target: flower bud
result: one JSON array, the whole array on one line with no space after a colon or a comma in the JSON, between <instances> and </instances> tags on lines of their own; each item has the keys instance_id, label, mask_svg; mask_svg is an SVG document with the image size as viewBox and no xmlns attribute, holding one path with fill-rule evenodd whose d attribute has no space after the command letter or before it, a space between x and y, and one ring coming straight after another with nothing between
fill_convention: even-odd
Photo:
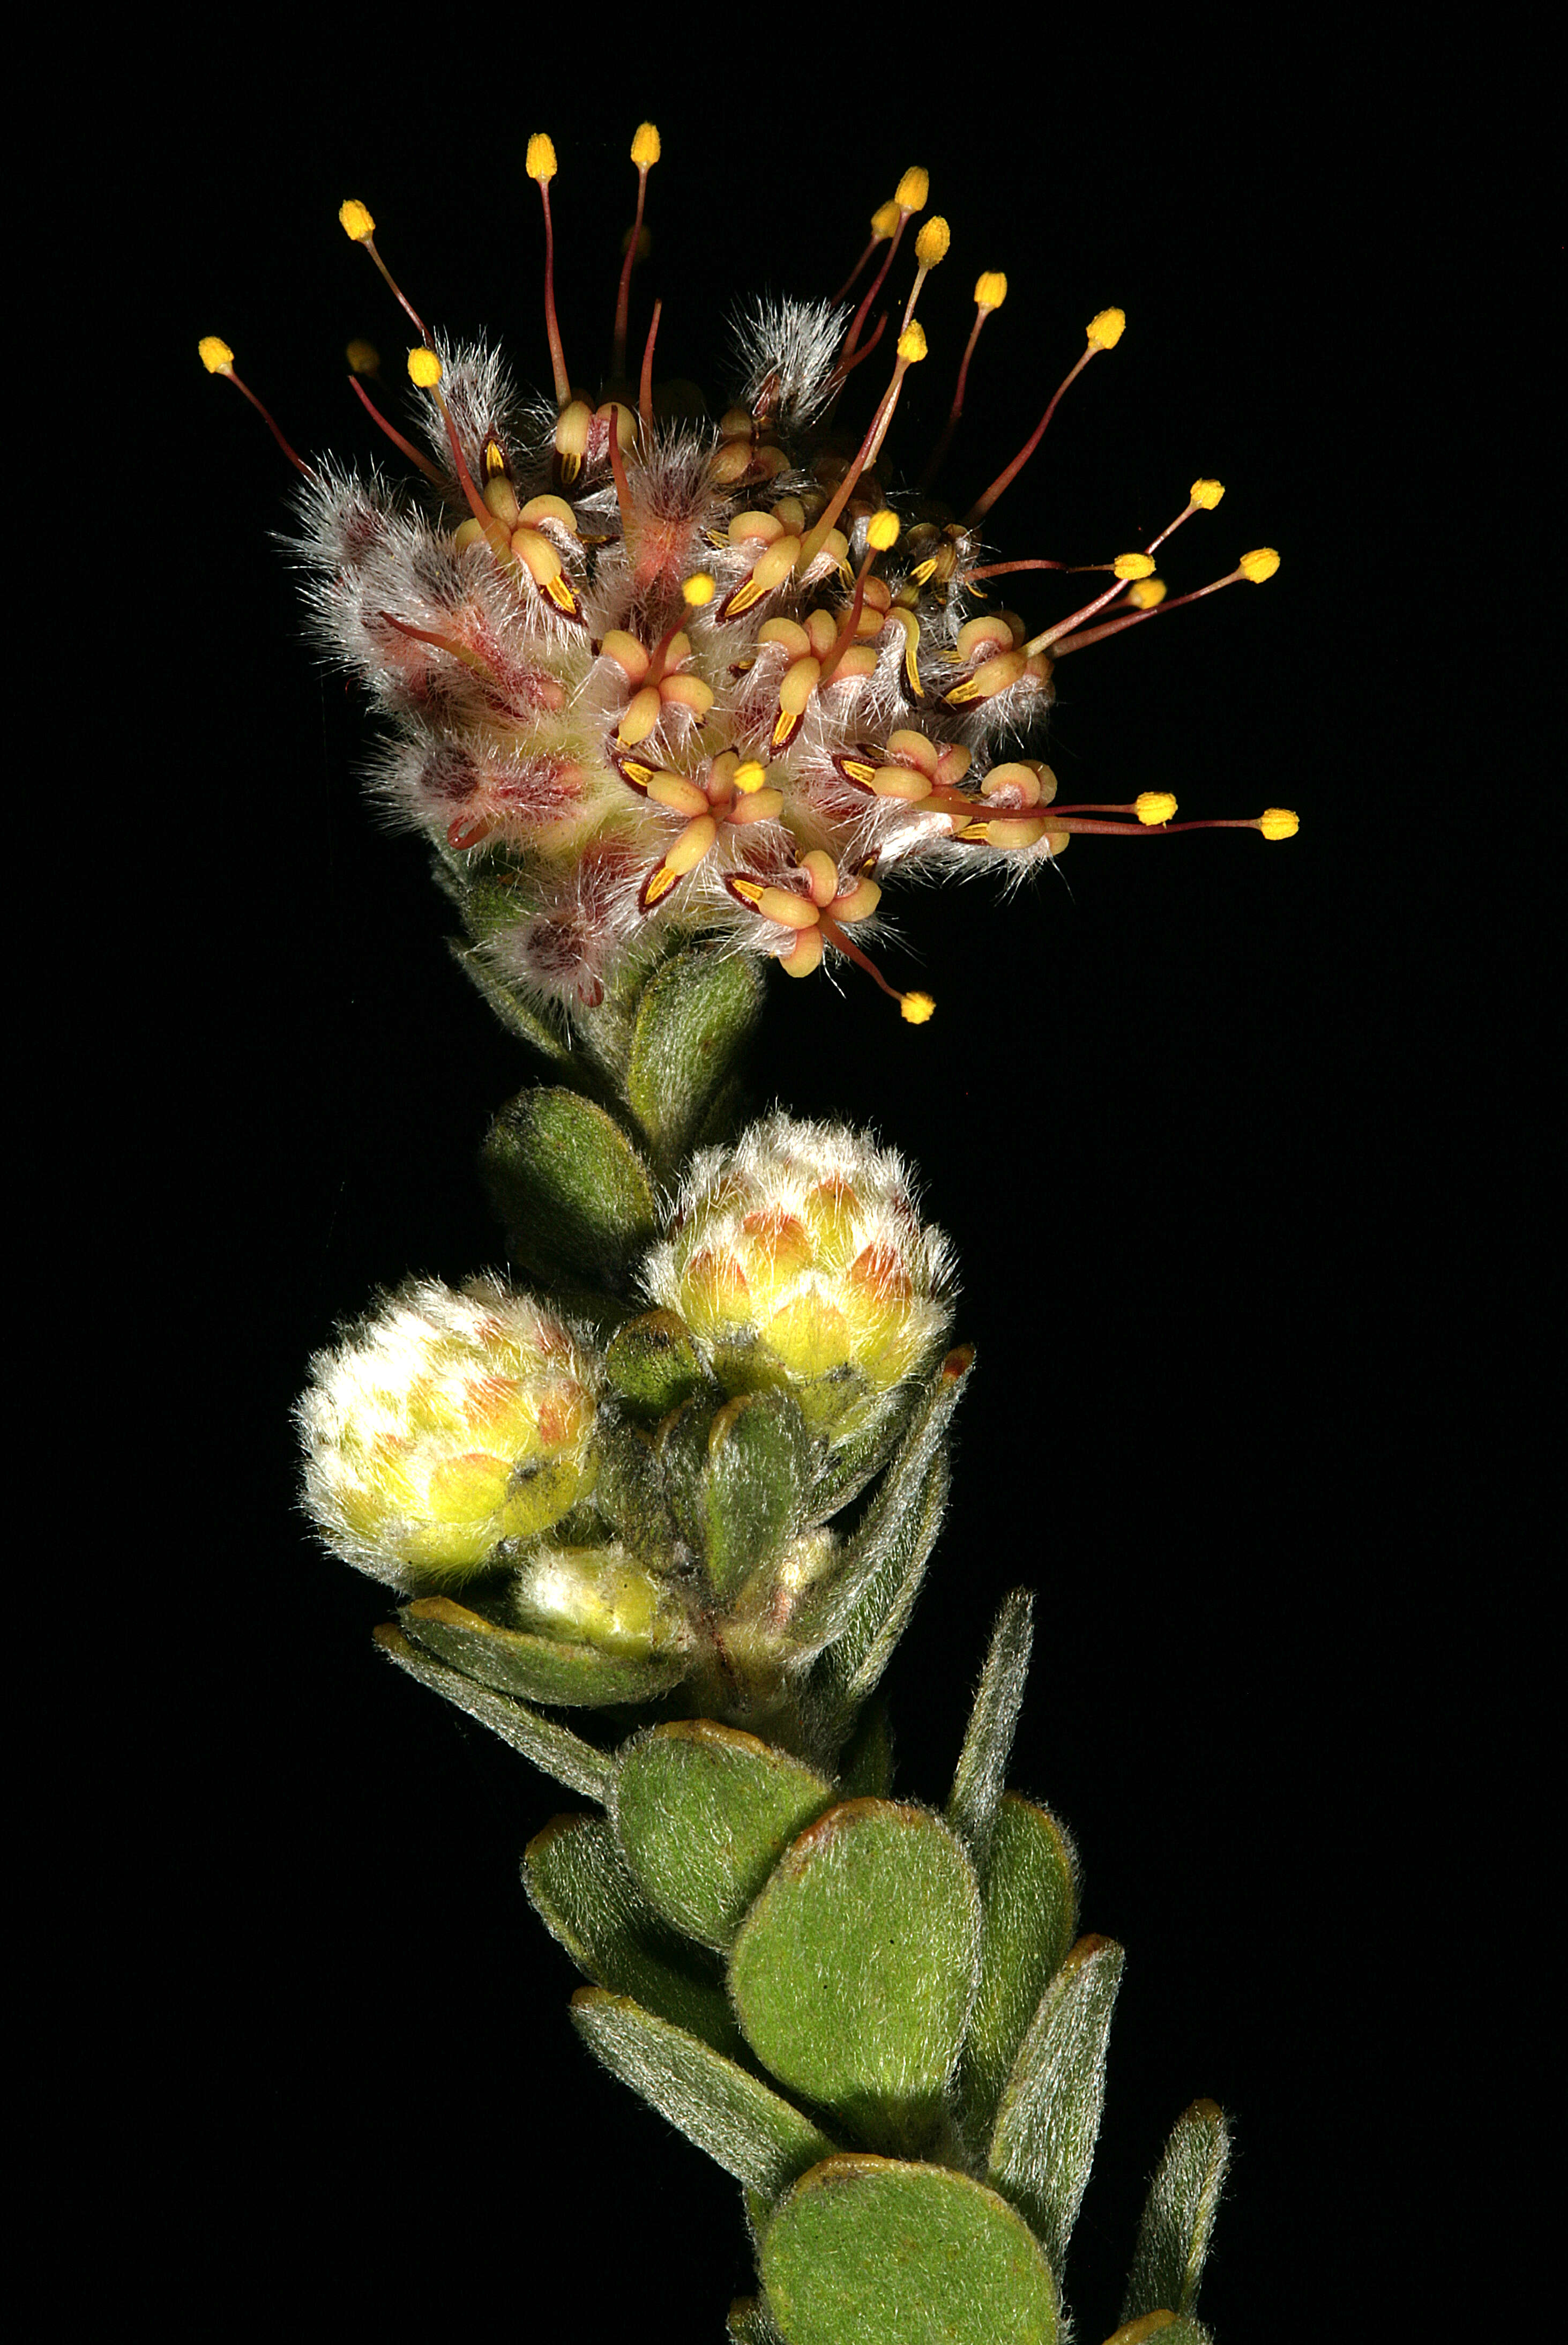
<instances>
[{"instance_id":1,"label":"flower bud","mask_svg":"<svg viewBox=\"0 0 1568 2345\"><path fill-rule=\"evenodd\" d=\"M723 1386L733 1391L779 1384L794 1391L810 1425L825 1431L861 1395L881 1396L926 1367L945 1341L951 1319L952 1270L949 1244L940 1231L921 1224L902 1160L847 1128L809 1123L777 1112L750 1128L734 1149L699 1152L679 1196L673 1234L646 1259L643 1279L653 1300L680 1313Z\"/></svg>"},{"instance_id":2,"label":"flower bud","mask_svg":"<svg viewBox=\"0 0 1568 2345\"><path fill-rule=\"evenodd\" d=\"M584 1345L564 1324L491 1275L455 1291L435 1281L411 1281L333 1351L319 1355L297 1413L307 1452L305 1503L329 1547L369 1574L407 1591L450 1587L494 1564L501 1541L531 1539L560 1521L591 1486L590 1438L594 1422L597 1365Z\"/></svg>"}]
</instances>

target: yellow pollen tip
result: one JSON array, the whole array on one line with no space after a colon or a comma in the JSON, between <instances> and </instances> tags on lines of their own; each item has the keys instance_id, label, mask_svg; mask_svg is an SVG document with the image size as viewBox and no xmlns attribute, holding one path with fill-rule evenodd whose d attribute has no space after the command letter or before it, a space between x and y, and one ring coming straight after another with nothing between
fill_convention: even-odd
<instances>
[{"instance_id":1,"label":"yellow pollen tip","mask_svg":"<svg viewBox=\"0 0 1568 2345\"><path fill-rule=\"evenodd\" d=\"M1112 308L1100 311L1090 320L1087 330L1087 339L1091 345L1101 350L1108 350L1115 347L1121 338L1126 327L1126 315L1120 309Z\"/></svg>"},{"instance_id":2,"label":"yellow pollen tip","mask_svg":"<svg viewBox=\"0 0 1568 2345\"><path fill-rule=\"evenodd\" d=\"M634 135L630 150L630 159L640 170L649 168L661 158L662 144L658 128L651 122L642 122Z\"/></svg>"},{"instance_id":3,"label":"yellow pollen tip","mask_svg":"<svg viewBox=\"0 0 1568 2345\"><path fill-rule=\"evenodd\" d=\"M1135 811L1139 823L1146 826L1157 826L1169 821L1177 813L1177 801L1174 796L1167 792L1148 791L1139 794L1135 803Z\"/></svg>"},{"instance_id":4,"label":"yellow pollen tip","mask_svg":"<svg viewBox=\"0 0 1568 2345\"><path fill-rule=\"evenodd\" d=\"M927 345L925 331L916 320L909 323L900 335L896 347L897 356L907 363L921 361L927 356Z\"/></svg>"},{"instance_id":5,"label":"yellow pollen tip","mask_svg":"<svg viewBox=\"0 0 1568 2345\"><path fill-rule=\"evenodd\" d=\"M1239 566L1245 577L1253 584L1261 584L1272 577L1280 566L1280 557L1277 551L1271 548L1265 547L1242 554Z\"/></svg>"},{"instance_id":6,"label":"yellow pollen tip","mask_svg":"<svg viewBox=\"0 0 1568 2345\"><path fill-rule=\"evenodd\" d=\"M712 575L698 572L689 576L683 582L682 590L683 598L689 607L703 608L713 600L715 591L715 582Z\"/></svg>"},{"instance_id":7,"label":"yellow pollen tip","mask_svg":"<svg viewBox=\"0 0 1568 2345\"><path fill-rule=\"evenodd\" d=\"M924 224L916 239L916 254L918 264L928 270L945 258L950 247L951 233L948 222L940 216L934 216Z\"/></svg>"},{"instance_id":8,"label":"yellow pollen tip","mask_svg":"<svg viewBox=\"0 0 1568 2345\"><path fill-rule=\"evenodd\" d=\"M1266 809L1257 825L1264 838L1270 840L1281 840L1296 836L1300 827L1299 817L1294 811L1279 808Z\"/></svg>"},{"instance_id":9,"label":"yellow pollen tip","mask_svg":"<svg viewBox=\"0 0 1568 2345\"><path fill-rule=\"evenodd\" d=\"M883 508L873 515L867 524L866 533L868 545L877 552L886 552L896 543L900 526L897 514L888 508Z\"/></svg>"},{"instance_id":10,"label":"yellow pollen tip","mask_svg":"<svg viewBox=\"0 0 1568 2345\"><path fill-rule=\"evenodd\" d=\"M435 352L426 348L419 348L410 351L407 363L409 375L417 388L432 389L440 381L442 372L440 362Z\"/></svg>"},{"instance_id":11,"label":"yellow pollen tip","mask_svg":"<svg viewBox=\"0 0 1568 2345\"><path fill-rule=\"evenodd\" d=\"M912 167L902 175L895 189L894 202L902 212L908 214L922 210L929 198L929 177L927 170L919 167Z\"/></svg>"},{"instance_id":12,"label":"yellow pollen tip","mask_svg":"<svg viewBox=\"0 0 1568 2345\"><path fill-rule=\"evenodd\" d=\"M219 337L210 335L202 338L198 344L198 353L204 366L210 373L227 373L232 365L234 352Z\"/></svg>"},{"instance_id":13,"label":"yellow pollen tip","mask_svg":"<svg viewBox=\"0 0 1568 2345\"><path fill-rule=\"evenodd\" d=\"M920 991L912 991L900 996L901 1017L907 1022L918 1025L928 1021L934 1013L936 1005L933 997Z\"/></svg>"},{"instance_id":14,"label":"yellow pollen tip","mask_svg":"<svg viewBox=\"0 0 1568 2345\"><path fill-rule=\"evenodd\" d=\"M1007 280L1005 273L998 271L987 271L981 274L976 280L973 297L978 307L987 310L998 309L1006 300L1007 289Z\"/></svg>"},{"instance_id":15,"label":"yellow pollen tip","mask_svg":"<svg viewBox=\"0 0 1568 2345\"><path fill-rule=\"evenodd\" d=\"M552 141L546 133L533 133L528 140L525 165L526 175L542 185L556 175L558 168L556 155Z\"/></svg>"},{"instance_id":16,"label":"yellow pollen tip","mask_svg":"<svg viewBox=\"0 0 1568 2345\"><path fill-rule=\"evenodd\" d=\"M1127 600L1130 605L1141 610L1152 609L1164 600L1168 590L1165 581L1152 575L1148 578L1134 583L1129 588Z\"/></svg>"},{"instance_id":17,"label":"yellow pollen tip","mask_svg":"<svg viewBox=\"0 0 1568 2345\"><path fill-rule=\"evenodd\" d=\"M351 241L362 241L373 235L375 225L373 218L365 205L356 199L348 199L339 207L339 220Z\"/></svg>"},{"instance_id":18,"label":"yellow pollen tip","mask_svg":"<svg viewBox=\"0 0 1568 2345\"><path fill-rule=\"evenodd\" d=\"M371 343L365 340L358 338L349 341L346 348L346 358L354 375L372 374L378 371L380 363L379 353Z\"/></svg>"},{"instance_id":19,"label":"yellow pollen tip","mask_svg":"<svg viewBox=\"0 0 1568 2345\"><path fill-rule=\"evenodd\" d=\"M749 795L762 789L765 779L765 768L762 763L754 759L744 760L736 768L732 778L737 791L744 795Z\"/></svg>"},{"instance_id":20,"label":"yellow pollen tip","mask_svg":"<svg viewBox=\"0 0 1568 2345\"><path fill-rule=\"evenodd\" d=\"M1155 571L1155 564L1151 557L1146 553L1135 552L1122 554L1117 558L1111 566L1117 578L1123 581L1138 581L1152 576Z\"/></svg>"},{"instance_id":21,"label":"yellow pollen tip","mask_svg":"<svg viewBox=\"0 0 1568 2345\"><path fill-rule=\"evenodd\" d=\"M885 240L892 237L898 228L902 215L896 201L891 201L878 208L872 217L870 224L875 237L879 240Z\"/></svg>"},{"instance_id":22,"label":"yellow pollen tip","mask_svg":"<svg viewBox=\"0 0 1568 2345\"><path fill-rule=\"evenodd\" d=\"M1199 479L1192 482L1189 492L1191 503L1202 510L1213 510L1221 500L1225 492L1223 483L1212 479Z\"/></svg>"}]
</instances>

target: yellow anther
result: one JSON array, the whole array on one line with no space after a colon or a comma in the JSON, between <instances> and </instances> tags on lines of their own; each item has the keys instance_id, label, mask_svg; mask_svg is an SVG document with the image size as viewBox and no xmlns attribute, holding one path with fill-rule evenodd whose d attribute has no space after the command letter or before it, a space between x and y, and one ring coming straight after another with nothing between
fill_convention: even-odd
<instances>
[{"instance_id":1,"label":"yellow anther","mask_svg":"<svg viewBox=\"0 0 1568 2345\"><path fill-rule=\"evenodd\" d=\"M902 215L896 203L890 201L878 208L872 217L870 224L875 237L880 241L890 238L899 227Z\"/></svg>"},{"instance_id":2,"label":"yellow anther","mask_svg":"<svg viewBox=\"0 0 1568 2345\"><path fill-rule=\"evenodd\" d=\"M1135 803L1135 811L1140 824L1150 827L1163 824L1173 818L1177 811L1177 799L1168 792L1148 791L1139 794Z\"/></svg>"},{"instance_id":3,"label":"yellow anther","mask_svg":"<svg viewBox=\"0 0 1568 2345\"><path fill-rule=\"evenodd\" d=\"M346 349L347 360L354 375L373 374L379 371L380 361L379 350L365 339L356 338L349 342Z\"/></svg>"},{"instance_id":4,"label":"yellow anther","mask_svg":"<svg viewBox=\"0 0 1568 2345\"><path fill-rule=\"evenodd\" d=\"M1156 575L1133 583L1126 598L1128 605L1144 610L1152 609L1165 599L1168 590L1167 584Z\"/></svg>"},{"instance_id":5,"label":"yellow anther","mask_svg":"<svg viewBox=\"0 0 1568 2345\"><path fill-rule=\"evenodd\" d=\"M420 348L410 351L408 358L408 371L410 378L417 388L432 389L440 382L442 371L440 362L435 352L426 348Z\"/></svg>"},{"instance_id":6,"label":"yellow anther","mask_svg":"<svg viewBox=\"0 0 1568 2345\"><path fill-rule=\"evenodd\" d=\"M1005 273L998 271L987 271L981 274L976 279L974 295L976 305L986 310L999 309L1007 299L1007 280Z\"/></svg>"},{"instance_id":7,"label":"yellow anther","mask_svg":"<svg viewBox=\"0 0 1568 2345\"><path fill-rule=\"evenodd\" d=\"M912 167L902 175L895 189L894 202L903 213L910 214L922 210L928 200L929 186L928 171L919 167Z\"/></svg>"},{"instance_id":8,"label":"yellow anther","mask_svg":"<svg viewBox=\"0 0 1568 2345\"><path fill-rule=\"evenodd\" d=\"M556 175L558 168L556 155L552 141L546 133L535 133L530 136L527 147L525 166L526 175L542 185Z\"/></svg>"},{"instance_id":9,"label":"yellow anther","mask_svg":"<svg viewBox=\"0 0 1568 2345\"><path fill-rule=\"evenodd\" d=\"M1100 350L1110 350L1120 340L1126 326L1126 315L1120 309L1111 308L1096 314L1087 326L1087 338L1090 344Z\"/></svg>"},{"instance_id":10,"label":"yellow anther","mask_svg":"<svg viewBox=\"0 0 1568 2345\"><path fill-rule=\"evenodd\" d=\"M1248 580L1255 584L1264 583L1274 575L1280 564L1280 556L1275 549L1265 547L1249 552L1241 557L1239 567Z\"/></svg>"},{"instance_id":11,"label":"yellow anther","mask_svg":"<svg viewBox=\"0 0 1568 2345\"><path fill-rule=\"evenodd\" d=\"M1141 553L1130 553L1118 556L1111 566L1116 576L1122 581L1134 581L1150 577L1154 573L1155 565L1151 556Z\"/></svg>"},{"instance_id":12,"label":"yellow anther","mask_svg":"<svg viewBox=\"0 0 1568 2345\"><path fill-rule=\"evenodd\" d=\"M198 346L198 353L203 364L209 372L227 373L232 365L234 352L219 337L210 335L201 338Z\"/></svg>"},{"instance_id":13,"label":"yellow anther","mask_svg":"<svg viewBox=\"0 0 1568 2345\"><path fill-rule=\"evenodd\" d=\"M732 777L736 791L748 795L762 790L765 778L765 768L760 761L747 758L737 766Z\"/></svg>"},{"instance_id":14,"label":"yellow anther","mask_svg":"<svg viewBox=\"0 0 1568 2345\"><path fill-rule=\"evenodd\" d=\"M919 991L911 991L901 996L901 1016L907 1023L919 1024L928 1021L934 1013L936 1005L933 997Z\"/></svg>"},{"instance_id":15,"label":"yellow anther","mask_svg":"<svg viewBox=\"0 0 1568 2345\"><path fill-rule=\"evenodd\" d=\"M1300 828L1299 817L1294 811L1278 808L1267 809L1259 820L1258 827L1265 839L1280 840L1294 837Z\"/></svg>"},{"instance_id":16,"label":"yellow anther","mask_svg":"<svg viewBox=\"0 0 1568 2345\"><path fill-rule=\"evenodd\" d=\"M660 159L662 146L659 131L652 122L642 122L634 134L630 151L630 159L640 169L649 168Z\"/></svg>"},{"instance_id":17,"label":"yellow anther","mask_svg":"<svg viewBox=\"0 0 1568 2345\"><path fill-rule=\"evenodd\" d=\"M896 347L897 356L907 363L918 362L927 356L926 340L923 329L917 320L912 320L900 334Z\"/></svg>"},{"instance_id":18,"label":"yellow anther","mask_svg":"<svg viewBox=\"0 0 1568 2345\"><path fill-rule=\"evenodd\" d=\"M703 573L693 573L683 582L682 590L683 597L687 605L693 608L703 607L712 601L715 591L715 582L712 575Z\"/></svg>"},{"instance_id":19,"label":"yellow anther","mask_svg":"<svg viewBox=\"0 0 1568 2345\"><path fill-rule=\"evenodd\" d=\"M923 225L916 237L915 249L917 262L922 269L928 269L938 264L946 256L950 247L951 233L948 222L942 216L934 216Z\"/></svg>"},{"instance_id":20,"label":"yellow anther","mask_svg":"<svg viewBox=\"0 0 1568 2345\"><path fill-rule=\"evenodd\" d=\"M1225 493L1223 483L1212 479L1199 479L1192 482L1189 492L1190 502L1201 510L1214 510Z\"/></svg>"},{"instance_id":21,"label":"yellow anther","mask_svg":"<svg viewBox=\"0 0 1568 2345\"><path fill-rule=\"evenodd\" d=\"M340 206L339 214L339 221L351 241L364 241L374 234L375 223L367 207L356 199L348 199Z\"/></svg>"},{"instance_id":22,"label":"yellow anther","mask_svg":"<svg viewBox=\"0 0 1568 2345\"><path fill-rule=\"evenodd\" d=\"M874 514L868 522L866 531L867 543L877 552L885 552L891 549L897 540L900 525L896 513L891 508L883 508Z\"/></svg>"}]
</instances>

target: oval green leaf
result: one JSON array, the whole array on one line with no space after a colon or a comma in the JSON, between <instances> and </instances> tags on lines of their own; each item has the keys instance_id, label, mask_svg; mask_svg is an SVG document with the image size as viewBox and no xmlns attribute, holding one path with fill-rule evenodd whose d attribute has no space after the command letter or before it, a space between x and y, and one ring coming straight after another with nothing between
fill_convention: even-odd
<instances>
[{"instance_id":1,"label":"oval green leaf","mask_svg":"<svg viewBox=\"0 0 1568 2345\"><path fill-rule=\"evenodd\" d=\"M834 1787L814 1771L745 1732L703 1721L683 1721L657 1728L626 1746L618 1770L615 1813L622 1845L646 1895L664 1916L688 1935L715 1948L729 1948L742 1920L791 1841L834 1800Z\"/></svg>"},{"instance_id":2,"label":"oval green leaf","mask_svg":"<svg viewBox=\"0 0 1568 2345\"><path fill-rule=\"evenodd\" d=\"M787 2196L762 2238L761 2264L768 2309L786 2345L1054 2345L1058 2334L1057 2297L1050 2269L1025 2223L999 2196L966 2177L942 2167L866 2157L837 2157L810 2169Z\"/></svg>"},{"instance_id":3,"label":"oval green leaf","mask_svg":"<svg viewBox=\"0 0 1568 2345\"><path fill-rule=\"evenodd\" d=\"M788 1849L744 1921L730 1958L730 1987L746 2037L762 2061L788 2088L833 2111L841 2127L875 2148L907 2154L926 2145L941 2119L945 2086L956 2063L973 1999L978 1962L979 1894L970 1863L949 1828L925 1811L875 1799L856 1799L832 1807Z\"/></svg>"}]
</instances>

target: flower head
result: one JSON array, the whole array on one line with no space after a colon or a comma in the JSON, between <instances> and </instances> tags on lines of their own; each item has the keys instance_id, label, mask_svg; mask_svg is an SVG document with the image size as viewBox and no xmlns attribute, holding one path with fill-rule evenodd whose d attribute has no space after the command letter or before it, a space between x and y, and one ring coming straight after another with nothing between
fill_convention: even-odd
<instances>
[{"instance_id":1,"label":"flower head","mask_svg":"<svg viewBox=\"0 0 1568 2345\"><path fill-rule=\"evenodd\" d=\"M495 352L433 336L385 269L363 204L344 204L345 233L369 254L420 335L409 361L422 451L359 394L420 475L410 487L301 463L308 595L323 639L363 681L390 728L371 786L394 817L429 838L491 976L534 1002L577 1014L680 933L774 959L799 977L838 957L862 965L918 1022L932 1003L891 987L867 956L886 879L904 867L943 874L1046 864L1081 829L1143 838L1192 826L1140 820L1136 803L1063 807L1047 767L1015 752L1048 707L1060 658L1215 590L1171 597L1154 574L1153 551L1185 520L1219 503L1220 483L1199 480L1182 513L1148 545L1088 563L986 561L979 526L1036 447L1069 382L1123 338L1124 313L1101 310L1033 436L960 520L926 493L957 423L977 334L1007 289L1000 271L984 271L948 425L916 491L895 489L879 472L906 371L927 357L916 299L952 233L934 216L915 235L916 282L901 312L871 316L908 223L927 203L927 173L911 167L876 218L862 264L881 257L860 303L768 299L742 312L736 403L703 429L657 421L652 388L657 304L636 390L622 379L632 265L659 134L644 123L632 140L638 208L617 299L615 378L597 401L572 384L555 309L554 146L536 132L526 155L543 207L552 403L521 401ZM1109 582L1043 630L994 604L986 582L1022 571L1098 572ZM1263 582L1279 560L1266 549L1216 583ZM837 420L870 382L870 419L843 432ZM203 360L237 381L228 347L208 337Z\"/></svg>"},{"instance_id":2,"label":"flower head","mask_svg":"<svg viewBox=\"0 0 1568 2345\"><path fill-rule=\"evenodd\" d=\"M589 1442L594 1418L597 1370L590 1351L564 1323L491 1275L455 1291L430 1279L410 1282L333 1350L319 1355L297 1412L307 1451L305 1504L331 1547L369 1574L407 1590L449 1586L490 1567L501 1542L532 1538L561 1521L590 1484Z\"/></svg>"}]
</instances>

